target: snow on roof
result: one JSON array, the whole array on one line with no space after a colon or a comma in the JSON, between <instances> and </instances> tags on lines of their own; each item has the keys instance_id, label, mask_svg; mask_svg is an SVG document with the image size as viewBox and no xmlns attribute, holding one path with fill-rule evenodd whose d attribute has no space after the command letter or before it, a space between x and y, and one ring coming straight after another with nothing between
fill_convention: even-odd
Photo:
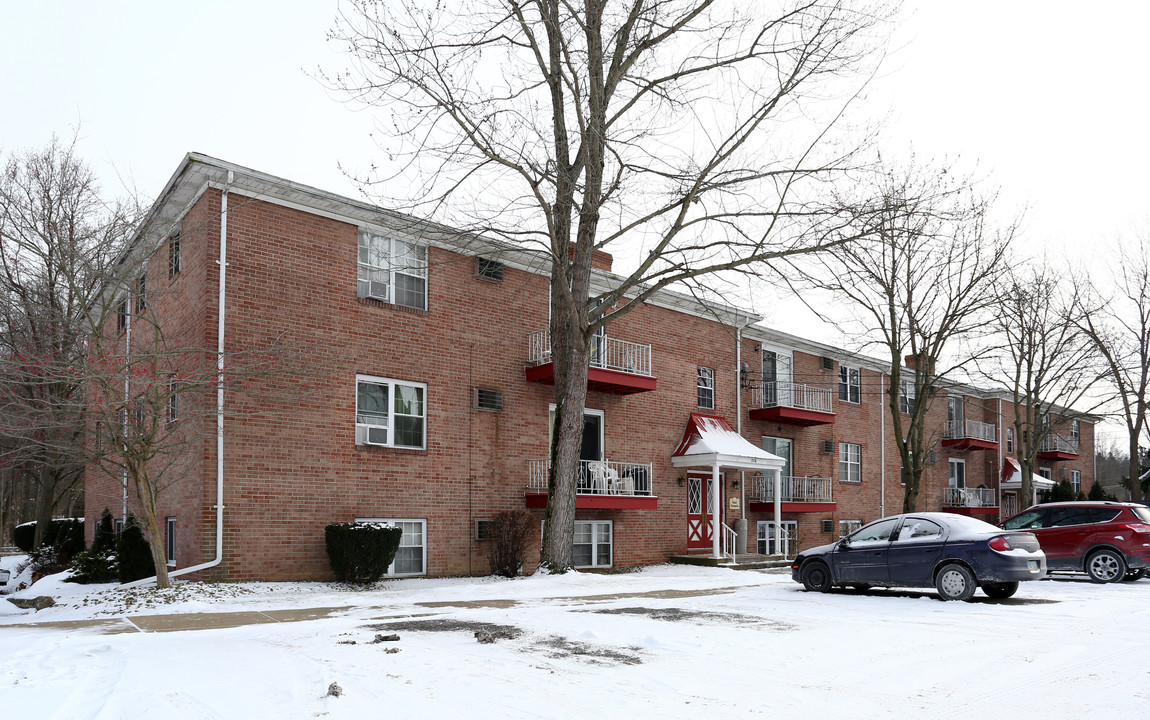
<instances>
[{"instance_id":1,"label":"snow on roof","mask_svg":"<svg viewBox=\"0 0 1150 720\"><path fill-rule=\"evenodd\" d=\"M1022 481L1021 468L1017 460L1011 457L1005 456L1004 461L1000 484L1000 489L1014 489L1021 488ZM1033 488L1041 490L1051 489L1055 484L1053 480L1045 478L1036 474L1032 474Z\"/></svg>"},{"instance_id":2,"label":"snow on roof","mask_svg":"<svg viewBox=\"0 0 1150 720\"><path fill-rule=\"evenodd\" d=\"M691 413L682 439L672 456L673 467L719 466L753 470L781 470L786 460L754 445L734 431L724 418L700 413Z\"/></svg>"}]
</instances>

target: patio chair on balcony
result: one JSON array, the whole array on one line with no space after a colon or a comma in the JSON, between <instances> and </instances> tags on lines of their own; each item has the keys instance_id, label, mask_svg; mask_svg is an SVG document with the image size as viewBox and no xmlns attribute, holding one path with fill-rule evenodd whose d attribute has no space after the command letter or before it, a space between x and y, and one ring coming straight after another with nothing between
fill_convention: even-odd
<instances>
[{"instance_id":1,"label":"patio chair on balcony","mask_svg":"<svg viewBox=\"0 0 1150 720\"><path fill-rule=\"evenodd\" d=\"M591 476L591 489L593 494L606 494L615 492L614 488L619 484L620 478L618 472L614 469L605 461L593 462L589 463L589 469Z\"/></svg>"}]
</instances>

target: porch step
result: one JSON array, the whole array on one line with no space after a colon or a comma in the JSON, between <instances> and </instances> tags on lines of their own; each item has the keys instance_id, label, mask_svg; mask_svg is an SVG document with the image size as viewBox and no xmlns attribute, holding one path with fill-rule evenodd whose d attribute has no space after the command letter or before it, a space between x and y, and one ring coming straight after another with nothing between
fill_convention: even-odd
<instances>
[{"instance_id":1,"label":"porch step","mask_svg":"<svg viewBox=\"0 0 1150 720\"><path fill-rule=\"evenodd\" d=\"M746 554L737 554L735 564L728 557L715 558L707 554L698 554L676 555L668 557L671 563L716 567L726 567L734 569L757 569L786 568L790 567L790 561L780 555L765 555L748 553Z\"/></svg>"}]
</instances>

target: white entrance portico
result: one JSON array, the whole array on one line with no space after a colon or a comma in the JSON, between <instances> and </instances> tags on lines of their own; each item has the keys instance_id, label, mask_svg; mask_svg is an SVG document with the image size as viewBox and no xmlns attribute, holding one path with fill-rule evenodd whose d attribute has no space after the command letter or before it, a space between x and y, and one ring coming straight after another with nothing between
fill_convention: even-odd
<instances>
[{"instance_id":1,"label":"white entrance portico","mask_svg":"<svg viewBox=\"0 0 1150 720\"><path fill-rule=\"evenodd\" d=\"M723 526L719 515L721 498L720 468L760 472L772 478L775 485L774 500L774 516L776 527L781 527L781 508L780 473L785 463L785 459L757 447L739 435L722 417L698 413L691 413L681 441L672 455L672 466L676 468L709 468L711 473L710 491L711 495L707 503L712 520L712 558L722 557L720 546Z\"/></svg>"}]
</instances>

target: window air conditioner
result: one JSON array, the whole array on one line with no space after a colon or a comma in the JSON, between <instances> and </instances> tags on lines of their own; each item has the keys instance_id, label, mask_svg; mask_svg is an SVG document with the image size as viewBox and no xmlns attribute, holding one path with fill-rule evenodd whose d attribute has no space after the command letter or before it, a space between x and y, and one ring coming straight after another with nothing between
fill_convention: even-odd
<instances>
[{"instance_id":1,"label":"window air conditioner","mask_svg":"<svg viewBox=\"0 0 1150 720\"><path fill-rule=\"evenodd\" d=\"M387 445L387 427L366 425L358 425L356 428L356 445L372 445L383 446Z\"/></svg>"},{"instance_id":2,"label":"window air conditioner","mask_svg":"<svg viewBox=\"0 0 1150 720\"><path fill-rule=\"evenodd\" d=\"M824 440L822 443L822 453L829 455L833 454L835 449L834 440Z\"/></svg>"},{"instance_id":3,"label":"window air conditioner","mask_svg":"<svg viewBox=\"0 0 1150 720\"><path fill-rule=\"evenodd\" d=\"M383 301L388 301L388 284L383 282L371 281L363 279L359 279L357 283L357 296L361 298L367 297Z\"/></svg>"},{"instance_id":4,"label":"window air conditioner","mask_svg":"<svg viewBox=\"0 0 1150 720\"><path fill-rule=\"evenodd\" d=\"M834 366L834 359L830 357L825 357L825 356L821 358L822 368L824 370L833 370Z\"/></svg>"}]
</instances>

